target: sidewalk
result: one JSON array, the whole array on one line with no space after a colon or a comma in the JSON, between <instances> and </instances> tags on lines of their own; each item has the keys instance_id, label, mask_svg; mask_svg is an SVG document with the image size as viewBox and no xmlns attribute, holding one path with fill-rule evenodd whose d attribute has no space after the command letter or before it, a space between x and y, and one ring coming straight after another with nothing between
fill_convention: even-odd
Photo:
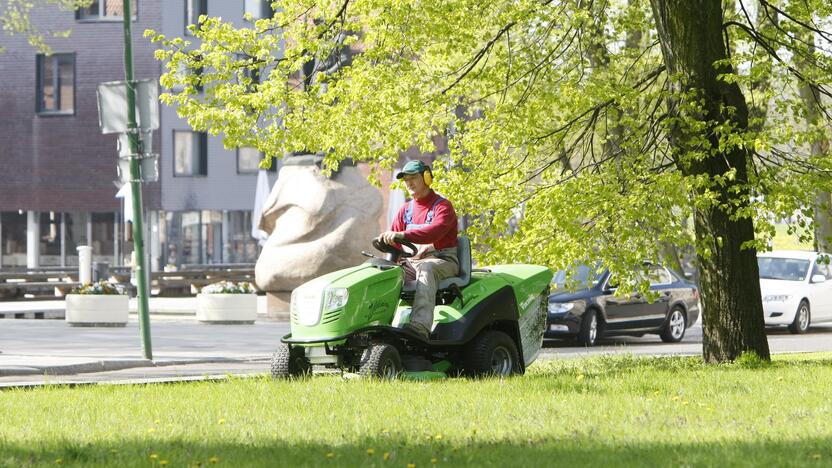
<instances>
[{"instance_id":1,"label":"sidewalk","mask_svg":"<svg viewBox=\"0 0 832 468\"><path fill-rule=\"evenodd\" d=\"M197 322L186 298L161 301L151 298L151 337L153 352L153 361L144 360L137 317L132 314L125 328L97 327L70 327L62 320L18 319L0 319L0 387L39 385L51 383L83 383L87 382L175 380L214 375L262 373L268 372L270 357L280 339L289 329L288 323L269 321L260 318L254 325L210 325ZM153 302L170 306L154 310ZM7 307L9 303L0 303L0 307Z\"/></svg>"},{"instance_id":2,"label":"sidewalk","mask_svg":"<svg viewBox=\"0 0 832 468\"><path fill-rule=\"evenodd\" d=\"M7 319L63 319L65 315L65 303L63 299L44 301L0 301L0 320ZM174 315L180 315L191 316L195 315L197 297L151 297L148 301L151 315L167 316ZM258 316L265 318L267 309L266 296L258 296ZM138 303L136 298L130 298L130 314L137 314Z\"/></svg>"}]
</instances>

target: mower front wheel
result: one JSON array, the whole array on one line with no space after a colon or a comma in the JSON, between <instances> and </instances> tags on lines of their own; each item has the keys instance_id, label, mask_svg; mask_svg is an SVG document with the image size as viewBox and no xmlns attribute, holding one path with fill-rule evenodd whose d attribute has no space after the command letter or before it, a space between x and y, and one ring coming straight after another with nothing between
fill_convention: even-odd
<instances>
[{"instance_id":1,"label":"mower front wheel","mask_svg":"<svg viewBox=\"0 0 832 468\"><path fill-rule=\"evenodd\" d=\"M273 355L271 365L271 374L274 379L283 379L304 376L311 373L311 365L309 361L305 356L304 349L300 347L291 347L285 343L280 343Z\"/></svg>"},{"instance_id":2,"label":"mower front wheel","mask_svg":"<svg viewBox=\"0 0 832 468\"><path fill-rule=\"evenodd\" d=\"M385 379L395 379L402 371L402 364L400 355L398 351L395 347L388 344L377 344L371 346L365 350L361 358L359 369L359 374L367 376Z\"/></svg>"},{"instance_id":3,"label":"mower front wheel","mask_svg":"<svg viewBox=\"0 0 832 468\"><path fill-rule=\"evenodd\" d=\"M507 376L520 373L519 354L514 341L506 333L495 330L489 330L481 334L468 345L463 358L463 374L473 377L488 376Z\"/></svg>"}]
</instances>

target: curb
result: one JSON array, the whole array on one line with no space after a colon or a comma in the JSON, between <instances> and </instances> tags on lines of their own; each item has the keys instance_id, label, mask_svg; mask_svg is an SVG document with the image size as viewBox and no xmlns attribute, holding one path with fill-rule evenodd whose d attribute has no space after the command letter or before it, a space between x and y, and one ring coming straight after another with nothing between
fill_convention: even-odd
<instances>
[{"instance_id":1,"label":"curb","mask_svg":"<svg viewBox=\"0 0 832 468\"><path fill-rule=\"evenodd\" d=\"M65 313L63 309L55 310L57 309L46 309L42 310L21 311L7 312L0 312L0 319L64 319Z\"/></svg>"},{"instance_id":2,"label":"curb","mask_svg":"<svg viewBox=\"0 0 832 468\"><path fill-rule=\"evenodd\" d=\"M154 361L145 359L131 360L106 360L58 366L14 366L0 367L0 377L36 375L46 375L59 376L116 371L126 369L146 367L160 367L182 365L219 363L243 363L263 361L269 357L258 357L242 358L244 359L221 358Z\"/></svg>"},{"instance_id":3,"label":"curb","mask_svg":"<svg viewBox=\"0 0 832 468\"><path fill-rule=\"evenodd\" d=\"M226 381L232 378L247 378L258 377L264 375L262 372L245 372L242 373L208 374L196 376L153 377L119 380L88 381L84 380L68 380L52 382L32 382L10 383L0 383L0 392L8 390L32 389L46 387L69 387L71 388L85 386L108 385L120 386L129 385L168 384L194 382L217 382Z\"/></svg>"}]
</instances>

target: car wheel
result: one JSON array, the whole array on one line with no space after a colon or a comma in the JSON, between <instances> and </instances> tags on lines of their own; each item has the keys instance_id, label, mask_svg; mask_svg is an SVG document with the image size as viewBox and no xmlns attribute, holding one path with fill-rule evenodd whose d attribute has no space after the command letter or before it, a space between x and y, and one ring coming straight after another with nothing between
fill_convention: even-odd
<instances>
[{"instance_id":1,"label":"car wheel","mask_svg":"<svg viewBox=\"0 0 832 468\"><path fill-rule=\"evenodd\" d=\"M383 379L395 379L402 371L402 366L400 354L396 348L388 344L377 344L368 348L362 356L359 368L359 374L366 376L375 377Z\"/></svg>"},{"instance_id":2,"label":"car wheel","mask_svg":"<svg viewBox=\"0 0 832 468\"><path fill-rule=\"evenodd\" d=\"M808 301L802 300L799 305L793 321L788 327L790 332L794 334L804 334L809 330L811 319L810 307Z\"/></svg>"},{"instance_id":3,"label":"car wheel","mask_svg":"<svg viewBox=\"0 0 832 468\"><path fill-rule=\"evenodd\" d=\"M291 348L287 343L280 343L273 355L270 369L272 377L276 379L283 379L303 376L311 374L311 366L309 360L305 357L304 350L298 347Z\"/></svg>"},{"instance_id":4,"label":"car wheel","mask_svg":"<svg viewBox=\"0 0 832 468\"><path fill-rule=\"evenodd\" d=\"M582 317L578 337L579 343L585 346L590 347L595 345L598 339L599 329L598 315L595 309L590 309L585 311Z\"/></svg>"},{"instance_id":5,"label":"car wheel","mask_svg":"<svg viewBox=\"0 0 832 468\"><path fill-rule=\"evenodd\" d=\"M677 306L672 309L664 326L660 334L662 341L671 343L681 341L685 334L686 328L686 317L684 311L679 307Z\"/></svg>"},{"instance_id":6,"label":"car wheel","mask_svg":"<svg viewBox=\"0 0 832 468\"><path fill-rule=\"evenodd\" d=\"M521 372L518 351L514 341L505 332L490 330L482 333L473 340L466 348L463 358L463 374L473 377L490 376L508 376Z\"/></svg>"}]
</instances>

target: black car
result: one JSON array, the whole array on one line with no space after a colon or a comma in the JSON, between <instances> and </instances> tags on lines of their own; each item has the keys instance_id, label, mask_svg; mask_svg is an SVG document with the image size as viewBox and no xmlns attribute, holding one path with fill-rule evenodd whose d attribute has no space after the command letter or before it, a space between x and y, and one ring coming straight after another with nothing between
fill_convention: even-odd
<instances>
[{"instance_id":1,"label":"black car","mask_svg":"<svg viewBox=\"0 0 832 468\"><path fill-rule=\"evenodd\" d=\"M648 333L659 334L664 342L681 342L687 328L697 321L700 312L698 300L699 292L696 286L671 270L657 264L645 264L638 273L650 281L650 290L659 294L652 303L640 294L623 297L614 296L617 280L608 270L581 265L572 274L570 283L578 284L582 289L564 290L566 275L564 271L557 272L553 280L553 292L549 297L546 338L576 338L584 346L593 346L600 337L612 335L628 335L641 336Z\"/></svg>"}]
</instances>

